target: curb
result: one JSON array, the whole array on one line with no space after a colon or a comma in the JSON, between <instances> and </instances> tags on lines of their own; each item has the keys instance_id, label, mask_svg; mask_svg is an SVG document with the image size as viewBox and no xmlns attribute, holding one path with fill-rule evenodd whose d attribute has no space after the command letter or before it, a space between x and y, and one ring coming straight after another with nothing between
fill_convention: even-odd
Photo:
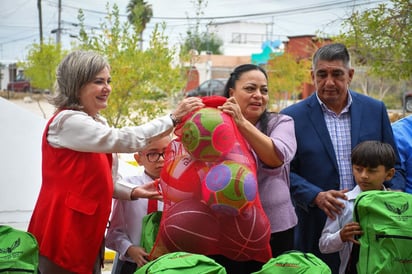
<instances>
[{"instance_id":1,"label":"curb","mask_svg":"<svg viewBox=\"0 0 412 274\"><path fill-rule=\"evenodd\" d=\"M116 254L116 252L110 249L105 248L107 249L105 249L104 260L106 262L113 262Z\"/></svg>"}]
</instances>

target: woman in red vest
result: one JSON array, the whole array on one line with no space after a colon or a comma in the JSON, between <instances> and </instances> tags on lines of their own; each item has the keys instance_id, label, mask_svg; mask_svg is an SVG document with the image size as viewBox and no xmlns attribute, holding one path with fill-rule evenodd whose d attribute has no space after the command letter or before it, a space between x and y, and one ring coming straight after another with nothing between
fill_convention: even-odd
<instances>
[{"instance_id":1,"label":"woman in red vest","mask_svg":"<svg viewBox=\"0 0 412 274\"><path fill-rule=\"evenodd\" d=\"M104 236L111 208L112 197L123 199L152 198L159 195L153 184L137 187L118 182L116 153L129 153L139 151L151 142L171 133L174 127L184 115L204 105L199 98L185 98L171 114L151 121L144 125L117 129L109 127L105 119L98 112L106 108L111 89L110 66L103 57L93 51L74 51L65 57L57 69L57 95L51 99L57 110L53 117L47 122L42 141L42 184L36 205L28 229L36 238L40 247L39 270L42 274L71 273L101 273L102 253L104 249Z\"/></svg>"}]
</instances>

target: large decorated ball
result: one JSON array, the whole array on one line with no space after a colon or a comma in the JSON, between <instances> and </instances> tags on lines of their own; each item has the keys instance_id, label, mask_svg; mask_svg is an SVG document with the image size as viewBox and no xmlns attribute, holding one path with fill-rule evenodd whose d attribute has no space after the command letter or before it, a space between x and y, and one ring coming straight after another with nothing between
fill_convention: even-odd
<instances>
[{"instance_id":1,"label":"large decorated ball","mask_svg":"<svg viewBox=\"0 0 412 274\"><path fill-rule=\"evenodd\" d=\"M234 216L230 216L219 218L220 224L220 236L219 245L221 254L233 260L240 261L245 261L254 260L262 262L268 261L272 256L270 245L270 234L271 236L270 224L262 208L255 204L254 204L246 208L241 214Z\"/></svg>"},{"instance_id":2,"label":"large decorated ball","mask_svg":"<svg viewBox=\"0 0 412 274\"><path fill-rule=\"evenodd\" d=\"M165 163L160 176L160 184L164 198L173 202L177 202L188 199L201 199L201 183L205 176L209 168L207 167L206 163L199 161L187 154L185 155L177 155L176 157Z\"/></svg>"},{"instance_id":3,"label":"large decorated ball","mask_svg":"<svg viewBox=\"0 0 412 274\"><path fill-rule=\"evenodd\" d=\"M208 108L203 108L194 113L192 117L186 121L182 128L182 143L184 147L193 157L202 161L213 162L230 151L236 138L235 135L234 126L231 120L230 116L215 108L206 107Z\"/></svg>"},{"instance_id":4,"label":"large decorated ball","mask_svg":"<svg viewBox=\"0 0 412 274\"><path fill-rule=\"evenodd\" d=\"M162 243L168 252L182 251L194 253L207 254L211 254L216 253L218 247L219 233L219 224L217 218L209 207L200 201L196 200L184 200L169 207L167 211L163 213L162 222L159 231L160 243Z\"/></svg>"},{"instance_id":5,"label":"large decorated ball","mask_svg":"<svg viewBox=\"0 0 412 274\"><path fill-rule=\"evenodd\" d=\"M222 213L234 216L238 214L255 200L257 193L257 182L255 174L245 165L232 161L222 161L221 163L214 166L210 169L202 183L202 196L204 201L216 212Z\"/></svg>"}]
</instances>

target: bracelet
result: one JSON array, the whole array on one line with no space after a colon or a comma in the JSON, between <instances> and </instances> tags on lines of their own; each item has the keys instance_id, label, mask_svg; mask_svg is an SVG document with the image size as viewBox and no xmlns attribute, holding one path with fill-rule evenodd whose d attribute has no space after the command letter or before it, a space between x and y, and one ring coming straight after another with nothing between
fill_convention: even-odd
<instances>
[{"instance_id":1,"label":"bracelet","mask_svg":"<svg viewBox=\"0 0 412 274\"><path fill-rule=\"evenodd\" d=\"M170 115L171 120L172 120L174 128L179 122L180 124L180 119L178 119L172 112Z\"/></svg>"}]
</instances>

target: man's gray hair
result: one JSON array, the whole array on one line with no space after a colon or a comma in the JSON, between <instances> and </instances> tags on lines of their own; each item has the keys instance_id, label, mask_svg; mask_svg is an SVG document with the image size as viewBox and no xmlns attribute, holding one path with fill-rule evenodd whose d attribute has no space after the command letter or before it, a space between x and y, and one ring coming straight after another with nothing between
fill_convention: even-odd
<instances>
[{"instance_id":1,"label":"man's gray hair","mask_svg":"<svg viewBox=\"0 0 412 274\"><path fill-rule=\"evenodd\" d=\"M319 60L331 61L340 60L341 60L346 68L350 68L351 67L350 60L350 56L346 46L340 43L331 43L333 44L328 44L318 49L313 56L312 65L312 69L315 70L317 66Z\"/></svg>"}]
</instances>

